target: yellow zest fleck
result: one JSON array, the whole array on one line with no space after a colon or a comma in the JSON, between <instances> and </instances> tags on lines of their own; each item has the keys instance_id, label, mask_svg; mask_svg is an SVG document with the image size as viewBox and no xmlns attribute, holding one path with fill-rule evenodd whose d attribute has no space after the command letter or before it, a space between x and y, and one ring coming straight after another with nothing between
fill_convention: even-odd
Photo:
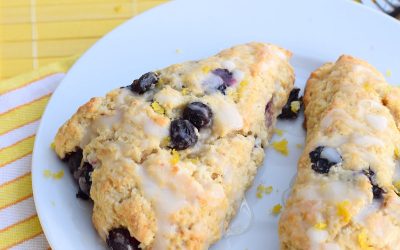
<instances>
[{"instance_id":1,"label":"yellow zest fleck","mask_svg":"<svg viewBox=\"0 0 400 250\"><path fill-rule=\"evenodd\" d=\"M276 216L277 215L281 212L282 208L282 205L280 204L276 204L272 209L272 211L271 209L272 214Z\"/></svg>"},{"instance_id":2,"label":"yellow zest fleck","mask_svg":"<svg viewBox=\"0 0 400 250\"><path fill-rule=\"evenodd\" d=\"M274 129L274 133L278 135L278 136L282 136L284 132L283 130L276 128Z\"/></svg>"},{"instance_id":3,"label":"yellow zest fleck","mask_svg":"<svg viewBox=\"0 0 400 250\"><path fill-rule=\"evenodd\" d=\"M51 170L47 169L46 169L42 171L44 172L43 173L44 177L49 178L53 175L52 174Z\"/></svg>"},{"instance_id":4,"label":"yellow zest fleck","mask_svg":"<svg viewBox=\"0 0 400 250\"><path fill-rule=\"evenodd\" d=\"M400 158L400 152L398 147L397 146L394 150L394 153L396 158Z\"/></svg>"},{"instance_id":5,"label":"yellow zest fleck","mask_svg":"<svg viewBox=\"0 0 400 250\"><path fill-rule=\"evenodd\" d=\"M245 88L248 84L248 81L244 80L240 82L236 92L237 93L236 100L239 99L239 98L242 94Z\"/></svg>"},{"instance_id":6,"label":"yellow zest fleck","mask_svg":"<svg viewBox=\"0 0 400 250\"><path fill-rule=\"evenodd\" d=\"M392 73L390 69L387 69L386 71L386 75L387 77L391 77Z\"/></svg>"},{"instance_id":7,"label":"yellow zest fleck","mask_svg":"<svg viewBox=\"0 0 400 250\"><path fill-rule=\"evenodd\" d=\"M202 70L204 74L208 74L211 70L212 69L208 66L204 66L202 69Z\"/></svg>"},{"instance_id":8,"label":"yellow zest fleck","mask_svg":"<svg viewBox=\"0 0 400 250\"><path fill-rule=\"evenodd\" d=\"M314 227L315 229L320 230L325 230L327 228L327 224L323 222L319 222L315 224Z\"/></svg>"},{"instance_id":9,"label":"yellow zest fleck","mask_svg":"<svg viewBox=\"0 0 400 250\"><path fill-rule=\"evenodd\" d=\"M304 148L303 147L303 144L296 144L296 147L300 149Z\"/></svg>"},{"instance_id":10,"label":"yellow zest fleck","mask_svg":"<svg viewBox=\"0 0 400 250\"><path fill-rule=\"evenodd\" d=\"M177 49L174 51L178 54L181 54L182 52L182 50L181 49Z\"/></svg>"},{"instance_id":11,"label":"yellow zest fleck","mask_svg":"<svg viewBox=\"0 0 400 250\"><path fill-rule=\"evenodd\" d=\"M197 158L191 158L190 161L194 164L198 164L200 162L199 157L195 157Z\"/></svg>"},{"instance_id":12,"label":"yellow zest fleck","mask_svg":"<svg viewBox=\"0 0 400 250\"><path fill-rule=\"evenodd\" d=\"M61 170L55 173L53 173L53 179L57 180L61 179L64 175L64 170Z\"/></svg>"},{"instance_id":13,"label":"yellow zest fleck","mask_svg":"<svg viewBox=\"0 0 400 250\"><path fill-rule=\"evenodd\" d=\"M53 142L50 144L50 148L53 150L55 150L55 143Z\"/></svg>"},{"instance_id":14,"label":"yellow zest fleck","mask_svg":"<svg viewBox=\"0 0 400 250\"><path fill-rule=\"evenodd\" d=\"M282 141L278 141L272 142L272 145L275 150L284 155L287 156L289 152L288 149L287 144L288 146L288 141L285 139L280 140Z\"/></svg>"},{"instance_id":15,"label":"yellow zest fleck","mask_svg":"<svg viewBox=\"0 0 400 250\"><path fill-rule=\"evenodd\" d=\"M155 102L152 102L151 106L154 111L159 114L163 115L165 114L165 110L158 102L154 101Z\"/></svg>"},{"instance_id":16,"label":"yellow zest fleck","mask_svg":"<svg viewBox=\"0 0 400 250\"><path fill-rule=\"evenodd\" d=\"M180 156L178 152L174 149L173 148L172 153L171 164L174 165L175 165L179 162L180 158Z\"/></svg>"},{"instance_id":17,"label":"yellow zest fleck","mask_svg":"<svg viewBox=\"0 0 400 250\"><path fill-rule=\"evenodd\" d=\"M290 104L291 110L292 112L297 113L300 109L300 101L292 101Z\"/></svg>"},{"instance_id":18,"label":"yellow zest fleck","mask_svg":"<svg viewBox=\"0 0 400 250\"><path fill-rule=\"evenodd\" d=\"M57 180L61 179L64 175L64 170L60 170L60 171L54 173L50 170L49 169L45 169L44 171L43 169L43 174L45 178L52 178L56 180Z\"/></svg>"},{"instance_id":19,"label":"yellow zest fleck","mask_svg":"<svg viewBox=\"0 0 400 250\"><path fill-rule=\"evenodd\" d=\"M256 197L260 199L263 198L263 194L268 194L272 193L273 189L272 185L267 187L262 184L259 184L257 188Z\"/></svg>"},{"instance_id":20,"label":"yellow zest fleck","mask_svg":"<svg viewBox=\"0 0 400 250\"><path fill-rule=\"evenodd\" d=\"M183 95L187 95L189 92L188 88L182 88L181 92Z\"/></svg>"},{"instance_id":21,"label":"yellow zest fleck","mask_svg":"<svg viewBox=\"0 0 400 250\"><path fill-rule=\"evenodd\" d=\"M358 243L361 249L365 250L369 250L374 248L370 247L368 240L367 234L365 229L363 229L358 235L357 237Z\"/></svg>"},{"instance_id":22,"label":"yellow zest fleck","mask_svg":"<svg viewBox=\"0 0 400 250\"><path fill-rule=\"evenodd\" d=\"M347 200L345 200L337 204L337 212L338 216L340 216L343 222L348 223L350 221L351 217L349 210L350 206L350 202Z\"/></svg>"},{"instance_id":23,"label":"yellow zest fleck","mask_svg":"<svg viewBox=\"0 0 400 250\"><path fill-rule=\"evenodd\" d=\"M371 92L374 90L373 86L369 83L367 82L363 84L363 87L366 91Z\"/></svg>"}]
</instances>

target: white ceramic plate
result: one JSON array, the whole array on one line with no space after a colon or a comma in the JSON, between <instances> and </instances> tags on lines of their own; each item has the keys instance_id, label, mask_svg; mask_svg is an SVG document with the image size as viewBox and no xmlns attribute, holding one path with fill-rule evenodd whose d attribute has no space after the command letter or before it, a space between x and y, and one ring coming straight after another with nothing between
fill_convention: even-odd
<instances>
[{"instance_id":1,"label":"white ceramic plate","mask_svg":"<svg viewBox=\"0 0 400 250\"><path fill-rule=\"evenodd\" d=\"M143 73L174 63L207 57L223 49L234 45L251 41L261 41L274 43L291 50L294 54L292 61L296 71L296 85L302 88L310 72L326 62L335 60L339 55L346 53L366 59L384 73L392 68L392 75L388 80L393 83L400 82L400 24L395 20L353 2L341 0L275 1L258 0L244 1L222 0L204 0L200 1L176 1L158 7L123 24L97 43L74 65L53 95L44 114L35 142L32 173L34 197L41 224L52 248L57 250L100 249L105 248L91 225L91 209L88 204L75 198L76 187L68 171L62 180L44 179L43 170L48 169L58 171L66 168L49 147L57 130L76 110L79 106L94 96L102 96L111 89L128 84ZM265 163L260 169L252 187L247 193L246 198L248 206L244 205L232 224L229 235L211 248L214 249L278 249L279 244L277 230L278 217L271 215L270 211L274 204L283 203L283 198L296 171L296 164L301 151L295 145L304 141L304 132L301 127L302 117L295 122L278 122L278 127L286 130L282 138L275 135L273 140L288 139L290 147L290 154L287 158L270 149L267 150ZM260 183L273 186L274 192L260 200L256 198L256 188ZM177 48L182 52L176 53Z\"/></svg>"}]
</instances>

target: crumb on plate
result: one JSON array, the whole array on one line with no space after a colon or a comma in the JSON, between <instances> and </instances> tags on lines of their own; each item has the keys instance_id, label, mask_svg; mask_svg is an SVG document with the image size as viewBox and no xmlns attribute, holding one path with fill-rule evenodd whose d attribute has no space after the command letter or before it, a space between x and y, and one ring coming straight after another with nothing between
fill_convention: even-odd
<instances>
[{"instance_id":1,"label":"crumb on plate","mask_svg":"<svg viewBox=\"0 0 400 250\"><path fill-rule=\"evenodd\" d=\"M280 204L276 204L272 209L271 211L274 216L279 215L282 209L282 205Z\"/></svg>"},{"instance_id":2,"label":"crumb on plate","mask_svg":"<svg viewBox=\"0 0 400 250\"><path fill-rule=\"evenodd\" d=\"M288 141L285 139L280 140L282 141L278 141L272 142L272 145L275 150L284 155L287 156L289 152L288 147Z\"/></svg>"}]
</instances>

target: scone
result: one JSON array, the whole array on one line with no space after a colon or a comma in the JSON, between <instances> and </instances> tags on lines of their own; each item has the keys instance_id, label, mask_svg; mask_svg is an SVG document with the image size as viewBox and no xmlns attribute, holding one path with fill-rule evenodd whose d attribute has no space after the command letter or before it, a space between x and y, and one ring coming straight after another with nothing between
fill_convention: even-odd
<instances>
[{"instance_id":1,"label":"scone","mask_svg":"<svg viewBox=\"0 0 400 250\"><path fill-rule=\"evenodd\" d=\"M279 222L281 249L299 250L304 249L328 250L363 249L400 249L400 199L393 184L399 155L400 138L399 127L400 123L399 110L400 93L398 89L389 86L382 75L367 62L348 56L341 56L336 63L328 63L311 74L306 86L304 100L307 135L305 148L298 165L298 172L296 180Z\"/></svg>"},{"instance_id":2,"label":"scone","mask_svg":"<svg viewBox=\"0 0 400 250\"><path fill-rule=\"evenodd\" d=\"M94 98L80 108L75 115L60 128L55 139L55 149L58 156L68 162L79 185L78 197L92 199L94 203L93 214L93 223L100 236L113 249L206 249L222 236L244 195L264 157L263 146L267 146L276 118L285 104L294 82L293 70L289 63L291 53L276 46L262 43L250 43L225 50L207 59L176 64L158 71L146 73L129 86L111 91L105 98Z\"/></svg>"}]
</instances>

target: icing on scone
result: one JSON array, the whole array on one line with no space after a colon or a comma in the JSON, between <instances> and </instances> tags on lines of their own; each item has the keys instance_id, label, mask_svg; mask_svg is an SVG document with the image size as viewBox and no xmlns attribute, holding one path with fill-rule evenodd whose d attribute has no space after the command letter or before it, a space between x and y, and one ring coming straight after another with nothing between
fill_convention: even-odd
<instances>
[{"instance_id":1,"label":"icing on scone","mask_svg":"<svg viewBox=\"0 0 400 250\"><path fill-rule=\"evenodd\" d=\"M400 119L397 115L397 107L387 105L392 99L386 96L388 86L382 75L365 62L348 56L343 56L334 64L326 64L312 74L307 83L304 100L307 134L305 150L300 159L297 178L279 223L281 249L397 249L400 242L400 216L393 216L400 208L400 199L393 184L395 177L396 159L396 150L400 142L400 133L398 127Z\"/></svg>"},{"instance_id":2,"label":"icing on scone","mask_svg":"<svg viewBox=\"0 0 400 250\"><path fill-rule=\"evenodd\" d=\"M114 250L119 247L149 249L205 249L219 239L226 230L231 219L235 214L264 156L262 145L267 145L272 133L275 120L284 105L293 86L294 78L293 70L289 64L290 53L275 46L261 43L251 43L226 50L215 56L202 60L176 64L160 70L143 74L129 85L109 92L104 98L95 98L81 107L75 115L60 128L55 140L55 150L60 158L67 162L79 186L79 197L93 200L93 224L103 240Z\"/></svg>"}]
</instances>

